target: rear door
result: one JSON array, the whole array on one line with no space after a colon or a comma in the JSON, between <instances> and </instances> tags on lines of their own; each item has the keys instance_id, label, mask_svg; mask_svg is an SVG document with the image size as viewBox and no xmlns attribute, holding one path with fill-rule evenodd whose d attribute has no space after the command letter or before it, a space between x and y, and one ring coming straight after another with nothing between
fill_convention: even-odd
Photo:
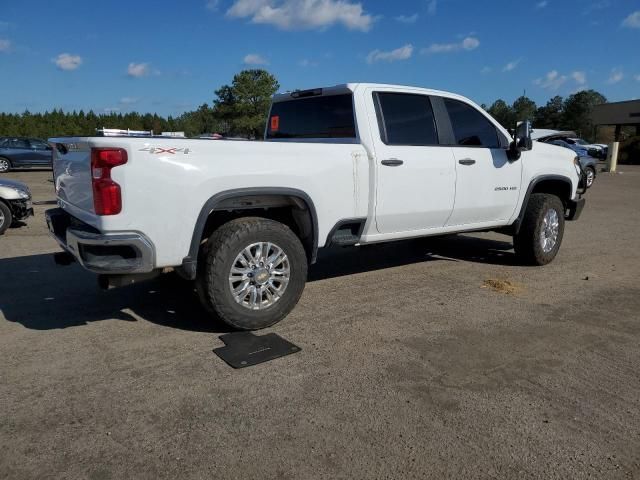
<instances>
[{"instance_id":1,"label":"rear door","mask_svg":"<svg viewBox=\"0 0 640 480\"><path fill-rule=\"evenodd\" d=\"M377 181L375 214L377 229L382 234L412 231L443 227L452 211L455 193L455 166L451 148L439 146L438 134L433 110L429 96L383 89L377 89L370 92L379 129L372 132L376 159Z\"/></svg>"},{"instance_id":2,"label":"rear door","mask_svg":"<svg viewBox=\"0 0 640 480\"><path fill-rule=\"evenodd\" d=\"M445 109L448 115L452 132L452 149L455 160L455 168L457 173L455 203L451 217L447 220L447 226L493 223L499 224L511 217L517 205L521 183L522 161L511 162L507 157L508 140L484 114L470 104L456 99L444 98Z\"/></svg>"},{"instance_id":3,"label":"rear door","mask_svg":"<svg viewBox=\"0 0 640 480\"><path fill-rule=\"evenodd\" d=\"M42 140L38 139L30 139L29 142L32 154L31 159L31 164L39 166L50 166L52 162L52 149L47 143Z\"/></svg>"}]
</instances>

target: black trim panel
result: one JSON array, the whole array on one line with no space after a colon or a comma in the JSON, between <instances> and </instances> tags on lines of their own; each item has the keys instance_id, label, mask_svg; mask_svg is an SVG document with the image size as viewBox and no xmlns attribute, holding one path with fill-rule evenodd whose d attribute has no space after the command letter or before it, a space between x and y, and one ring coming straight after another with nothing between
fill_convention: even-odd
<instances>
[{"instance_id":1,"label":"black trim panel","mask_svg":"<svg viewBox=\"0 0 640 480\"><path fill-rule=\"evenodd\" d=\"M312 242L311 263L315 263L317 257L318 243L318 219L314 203L306 193L300 190L290 188L278 187L250 187L248 188L234 189L221 192L211 197L202 208L197 220L194 230L188 256L183 259L182 269L184 274L190 279L195 279L199 251L203 233L207 221L210 214L220 202L236 197L251 195L281 195L290 196L298 198L304 202L309 210L312 218Z\"/></svg>"},{"instance_id":2,"label":"black trim panel","mask_svg":"<svg viewBox=\"0 0 640 480\"><path fill-rule=\"evenodd\" d=\"M328 247L332 245L334 236L337 231L343 226L353 224L358 224L358 228L356 236L357 240L353 241L352 245L359 243L361 237L366 223L367 218L361 217L355 218L343 219L337 222L331 230L328 235L326 240L325 247ZM340 244L344 246L348 244Z\"/></svg>"},{"instance_id":3,"label":"black trim panel","mask_svg":"<svg viewBox=\"0 0 640 480\"><path fill-rule=\"evenodd\" d=\"M559 175L544 175L535 178L531 181L528 188L523 201L519 215L511 226L513 235L519 232L524 216L529 199L532 191L537 184L543 181L550 180L558 180L568 184L570 193L572 192L572 184L570 178Z\"/></svg>"}]
</instances>

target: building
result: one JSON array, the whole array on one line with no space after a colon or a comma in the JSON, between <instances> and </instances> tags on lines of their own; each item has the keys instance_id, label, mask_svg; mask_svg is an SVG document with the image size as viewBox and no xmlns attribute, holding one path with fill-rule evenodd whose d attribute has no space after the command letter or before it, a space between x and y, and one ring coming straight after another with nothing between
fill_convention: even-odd
<instances>
[{"instance_id":1,"label":"building","mask_svg":"<svg viewBox=\"0 0 640 480\"><path fill-rule=\"evenodd\" d=\"M629 101L606 103L597 105L593 108L592 117L593 124L596 129L600 126L615 126L615 141L619 143L620 139L621 130L623 126L635 126L636 135L640 135L640 100L631 100Z\"/></svg>"}]
</instances>

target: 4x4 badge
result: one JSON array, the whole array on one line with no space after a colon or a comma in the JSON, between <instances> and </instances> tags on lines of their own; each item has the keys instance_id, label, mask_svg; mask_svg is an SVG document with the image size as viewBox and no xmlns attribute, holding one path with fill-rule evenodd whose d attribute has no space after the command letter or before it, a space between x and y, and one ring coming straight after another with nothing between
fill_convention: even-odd
<instances>
[{"instance_id":1,"label":"4x4 badge","mask_svg":"<svg viewBox=\"0 0 640 480\"><path fill-rule=\"evenodd\" d=\"M188 148L178 148L172 147L174 148L152 147L145 147L138 150L141 151L146 151L152 154L175 154L179 153L188 154L192 151Z\"/></svg>"}]
</instances>

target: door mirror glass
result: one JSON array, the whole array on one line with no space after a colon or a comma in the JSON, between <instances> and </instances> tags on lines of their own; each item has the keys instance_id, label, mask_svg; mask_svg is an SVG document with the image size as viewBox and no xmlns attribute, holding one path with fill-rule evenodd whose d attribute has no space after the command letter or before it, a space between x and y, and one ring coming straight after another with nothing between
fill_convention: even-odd
<instances>
[{"instance_id":1,"label":"door mirror glass","mask_svg":"<svg viewBox=\"0 0 640 480\"><path fill-rule=\"evenodd\" d=\"M516 128L515 141L517 147L519 151L528 151L532 149L531 127L531 123L527 120L528 121L519 122Z\"/></svg>"},{"instance_id":2,"label":"door mirror glass","mask_svg":"<svg viewBox=\"0 0 640 480\"><path fill-rule=\"evenodd\" d=\"M532 149L531 124L528 120L520 122L516 125L514 139L511 143L508 150L508 156L511 161L519 160L522 151L529 151Z\"/></svg>"}]
</instances>

